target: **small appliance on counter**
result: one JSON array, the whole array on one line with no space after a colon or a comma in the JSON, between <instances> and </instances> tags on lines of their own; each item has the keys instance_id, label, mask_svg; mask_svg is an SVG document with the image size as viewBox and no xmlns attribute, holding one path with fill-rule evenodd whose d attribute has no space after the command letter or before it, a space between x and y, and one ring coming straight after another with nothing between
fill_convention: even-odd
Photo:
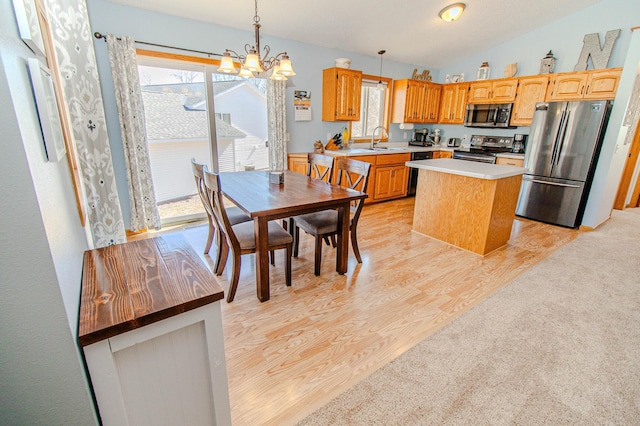
<instances>
[{"instance_id":1,"label":"small appliance on counter","mask_svg":"<svg viewBox=\"0 0 640 426\"><path fill-rule=\"evenodd\" d=\"M521 134L514 134L513 141L512 149L512 153L525 153L526 147L526 145L527 135Z\"/></svg>"},{"instance_id":2,"label":"small appliance on counter","mask_svg":"<svg viewBox=\"0 0 640 426\"><path fill-rule=\"evenodd\" d=\"M409 145L416 146L424 146L422 147L431 146L435 143L434 142L428 133L428 129L424 128L425 129L419 129L415 130L414 136L413 140L409 141Z\"/></svg>"},{"instance_id":3,"label":"small appliance on counter","mask_svg":"<svg viewBox=\"0 0 640 426\"><path fill-rule=\"evenodd\" d=\"M461 142L460 138L449 138L447 142L447 146L450 147L459 147Z\"/></svg>"}]
</instances>

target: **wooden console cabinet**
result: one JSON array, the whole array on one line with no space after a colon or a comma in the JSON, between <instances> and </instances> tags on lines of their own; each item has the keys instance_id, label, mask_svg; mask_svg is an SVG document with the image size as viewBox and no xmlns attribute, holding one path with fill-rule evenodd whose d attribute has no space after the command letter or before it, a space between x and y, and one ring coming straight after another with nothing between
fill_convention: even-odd
<instances>
[{"instance_id":1,"label":"wooden console cabinet","mask_svg":"<svg viewBox=\"0 0 640 426\"><path fill-rule=\"evenodd\" d=\"M220 303L225 295L208 268L181 235L165 235L158 237L85 251L83 270L78 337L85 357L103 425L230 425L231 421Z\"/></svg>"}]
</instances>

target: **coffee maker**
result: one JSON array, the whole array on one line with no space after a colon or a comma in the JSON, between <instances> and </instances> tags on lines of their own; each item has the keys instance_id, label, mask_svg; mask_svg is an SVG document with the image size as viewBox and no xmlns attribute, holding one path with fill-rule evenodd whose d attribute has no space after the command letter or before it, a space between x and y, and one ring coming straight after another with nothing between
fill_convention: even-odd
<instances>
[{"instance_id":1,"label":"coffee maker","mask_svg":"<svg viewBox=\"0 0 640 426\"><path fill-rule=\"evenodd\" d=\"M415 130L413 140L409 141L409 145L425 146L429 146L433 144L433 140L428 135L429 130L425 128Z\"/></svg>"},{"instance_id":2,"label":"coffee maker","mask_svg":"<svg viewBox=\"0 0 640 426\"><path fill-rule=\"evenodd\" d=\"M514 134L512 148L512 153L525 153L526 148L526 144L527 136L529 135L519 134Z\"/></svg>"}]
</instances>

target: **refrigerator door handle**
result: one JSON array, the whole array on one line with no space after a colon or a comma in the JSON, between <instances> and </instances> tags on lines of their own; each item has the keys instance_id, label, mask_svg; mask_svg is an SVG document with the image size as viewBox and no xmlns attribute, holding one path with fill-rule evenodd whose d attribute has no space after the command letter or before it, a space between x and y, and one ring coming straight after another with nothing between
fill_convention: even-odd
<instances>
[{"instance_id":1,"label":"refrigerator door handle","mask_svg":"<svg viewBox=\"0 0 640 426\"><path fill-rule=\"evenodd\" d=\"M565 184L540 180L535 179L523 178L523 180L526 180L530 182L544 184L555 186L565 187L574 188L580 188L580 186L578 185Z\"/></svg>"},{"instance_id":2,"label":"refrigerator door handle","mask_svg":"<svg viewBox=\"0 0 640 426\"><path fill-rule=\"evenodd\" d=\"M563 144L563 140L565 136L566 130L567 118L568 112L565 108L562 112L559 128L553 145L552 152L550 175L554 175L556 166L559 159L560 146Z\"/></svg>"}]
</instances>

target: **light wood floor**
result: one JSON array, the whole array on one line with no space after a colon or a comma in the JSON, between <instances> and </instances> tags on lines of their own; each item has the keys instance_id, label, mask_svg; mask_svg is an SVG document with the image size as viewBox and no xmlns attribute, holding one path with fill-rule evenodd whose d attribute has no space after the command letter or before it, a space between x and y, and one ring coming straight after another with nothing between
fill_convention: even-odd
<instances>
[{"instance_id":1,"label":"light wood floor","mask_svg":"<svg viewBox=\"0 0 640 426\"><path fill-rule=\"evenodd\" d=\"M293 287L287 288L284 283L282 250L277 254L275 267L271 267L271 300L261 304L256 298L254 255L243 256L242 273L235 301L229 305L223 301L222 310L233 425L282 425L293 424L462 314L521 273L576 237L577 231L516 218L510 244L484 257L458 249L411 231L414 198L407 199L365 206L359 225L359 243L364 264L357 264L351 252L348 273L342 277L335 272L335 250L325 245L321 277L313 275L313 238L303 234L299 258L292 261ZM182 231L198 252L202 251L207 235L206 226L191 226ZM229 264L219 281L227 291L231 268Z\"/></svg>"}]
</instances>

